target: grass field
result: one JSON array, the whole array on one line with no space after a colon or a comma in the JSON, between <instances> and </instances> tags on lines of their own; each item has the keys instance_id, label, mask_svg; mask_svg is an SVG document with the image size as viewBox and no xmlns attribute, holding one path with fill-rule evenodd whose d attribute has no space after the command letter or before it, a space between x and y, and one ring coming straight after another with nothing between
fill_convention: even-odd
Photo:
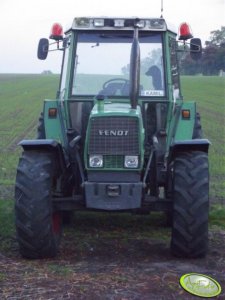
<instances>
[{"instance_id":1,"label":"grass field","mask_svg":"<svg viewBox=\"0 0 225 300\"><path fill-rule=\"evenodd\" d=\"M25 138L31 138L35 137L39 115L42 108L44 98L54 98L57 90L58 82L58 76L24 75L13 75L9 74L5 75L0 75L0 103L1 107L0 114L0 198L10 196L15 179L16 168L21 150L17 145L19 141Z\"/></svg>"},{"instance_id":2,"label":"grass field","mask_svg":"<svg viewBox=\"0 0 225 300\"><path fill-rule=\"evenodd\" d=\"M38 120L42 107L44 98L54 98L58 87L58 75L24 75L0 74L0 103L1 107L0 114L0 198L11 198L13 195L13 188L18 160L21 150L17 145L19 141L25 138L31 138L35 137ZM204 77L184 76L182 79L182 85L183 95L185 100L196 100L198 109L200 113L205 137L211 141L212 145L209 152L210 172L210 194L213 201L225 204L225 112L225 107L224 92L225 78L215 77Z\"/></svg>"},{"instance_id":3,"label":"grass field","mask_svg":"<svg viewBox=\"0 0 225 300\"><path fill-rule=\"evenodd\" d=\"M39 260L26 260L21 258L16 237L14 221L15 216L13 194L16 169L21 150L16 144L22 139L35 137L39 115L42 108L44 98L54 98L58 83L58 76L24 75L0 75L0 200L0 256L0 299L7 299L170 299L189 299L188 294L179 286L179 280L182 274L195 272L212 276L221 284L222 290L221 299L225 299L225 281L224 277L225 261L224 247L225 239L225 169L224 158L225 154L224 113L224 88L225 80L217 77L182 77L183 94L186 100L196 100L198 104L198 110L201 114L205 136L212 142L209 154L211 181L210 199L216 202L211 208L209 218L209 252L206 258L196 259L182 259L173 257L170 253L169 248L171 233L171 228L165 227L165 215L161 213L153 213L149 215L117 214L104 213L78 212L73 217L71 226L63 228L62 239L59 254L56 258Z\"/></svg>"},{"instance_id":4,"label":"grass field","mask_svg":"<svg viewBox=\"0 0 225 300\"><path fill-rule=\"evenodd\" d=\"M225 204L225 77L194 77L188 76L182 78L183 95L186 100L196 100L197 104L197 108L201 115L201 121L203 129L204 137L209 139L212 145L211 144L209 152L210 174L210 191L211 199L218 201L221 203Z\"/></svg>"}]
</instances>

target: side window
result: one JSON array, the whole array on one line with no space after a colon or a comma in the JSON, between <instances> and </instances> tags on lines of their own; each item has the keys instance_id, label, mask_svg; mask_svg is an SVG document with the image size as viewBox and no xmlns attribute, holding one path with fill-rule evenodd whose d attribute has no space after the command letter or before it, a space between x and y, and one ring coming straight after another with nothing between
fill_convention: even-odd
<instances>
[{"instance_id":1,"label":"side window","mask_svg":"<svg viewBox=\"0 0 225 300\"><path fill-rule=\"evenodd\" d=\"M146 43L140 42L141 64L140 76L141 90L141 96L165 96L164 85L164 72L163 61L162 44L161 40L150 43Z\"/></svg>"},{"instance_id":2,"label":"side window","mask_svg":"<svg viewBox=\"0 0 225 300\"><path fill-rule=\"evenodd\" d=\"M175 39L170 37L169 43L170 45L170 52L171 70L172 82L173 88L173 92L174 100L181 98L180 91L180 86L179 73L179 69L177 57L177 46L176 41Z\"/></svg>"},{"instance_id":3,"label":"side window","mask_svg":"<svg viewBox=\"0 0 225 300\"><path fill-rule=\"evenodd\" d=\"M70 36L66 38L65 37L63 44L64 44L64 48L63 61L61 77L60 88L60 92L63 93L65 89L66 81L67 70L68 62L69 53L70 41Z\"/></svg>"}]
</instances>

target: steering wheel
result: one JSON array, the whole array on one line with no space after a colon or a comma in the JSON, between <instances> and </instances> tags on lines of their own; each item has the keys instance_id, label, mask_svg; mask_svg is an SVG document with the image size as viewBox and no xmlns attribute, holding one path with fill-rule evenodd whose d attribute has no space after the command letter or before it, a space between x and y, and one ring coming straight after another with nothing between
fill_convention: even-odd
<instances>
[{"instance_id":1,"label":"steering wheel","mask_svg":"<svg viewBox=\"0 0 225 300\"><path fill-rule=\"evenodd\" d=\"M103 89L107 88L107 85L113 82L119 82L117 83L121 82L125 82L124 83L122 87L129 83L129 80L122 78L114 78L112 79L111 79L107 81L103 84Z\"/></svg>"},{"instance_id":2,"label":"steering wheel","mask_svg":"<svg viewBox=\"0 0 225 300\"><path fill-rule=\"evenodd\" d=\"M129 93L129 80L122 78L114 78L107 81L103 84L103 89L101 92L101 93L110 95L112 95L110 96L118 94L119 91L119 95L127 96Z\"/></svg>"}]
</instances>

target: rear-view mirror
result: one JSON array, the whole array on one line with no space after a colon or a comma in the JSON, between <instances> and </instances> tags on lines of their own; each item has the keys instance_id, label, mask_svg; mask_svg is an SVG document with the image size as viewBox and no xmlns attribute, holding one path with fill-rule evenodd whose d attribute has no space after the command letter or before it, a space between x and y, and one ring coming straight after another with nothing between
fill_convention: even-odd
<instances>
[{"instance_id":1,"label":"rear-view mirror","mask_svg":"<svg viewBox=\"0 0 225 300\"><path fill-rule=\"evenodd\" d=\"M37 53L38 59L43 60L45 60L47 58L49 47L49 40L46 38L41 38L39 41L38 47L38 51Z\"/></svg>"},{"instance_id":2,"label":"rear-view mirror","mask_svg":"<svg viewBox=\"0 0 225 300\"><path fill-rule=\"evenodd\" d=\"M202 48L201 39L197 38L192 38L190 42L190 55L193 60L199 60L202 56Z\"/></svg>"}]
</instances>

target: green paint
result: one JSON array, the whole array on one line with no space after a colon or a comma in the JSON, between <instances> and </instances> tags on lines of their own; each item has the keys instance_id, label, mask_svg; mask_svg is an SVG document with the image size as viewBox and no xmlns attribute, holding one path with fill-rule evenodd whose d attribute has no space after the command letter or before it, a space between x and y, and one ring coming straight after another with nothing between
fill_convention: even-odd
<instances>
[{"instance_id":1,"label":"green paint","mask_svg":"<svg viewBox=\"0 0 225 300\"><path fill-rule=\"evenodd\" d=\"M140 170L143 168L144 156L144 130L141 109L139 105L136 109L132 109L129 103L117 103L98 101L91 111L91 113L87 130L86 140L85 147L85 165L87 170L94 170L101 171L105 170L110 171L129 171ZM139 159L139 167L136 169L129 169L124 167L124 156L118 155L110 155L104 156L103 160L105 161L104 168L90 168L88 162L88 150L90 138L90 129L92 120L96 118L106 118L108 117L123 117L136 118L138 121L138 125L139 131L138 135L139 151L138 155Z\"/></svg>"},{"instance_id":2,"label":"green paint","mask_svg":"<svg viewBox=\"0 0 225 300\"><path fill-rule=\"evenodd\" d=\"M195 103L193 102L184 102L181 107L181 110L186 109L186 110L190 110L190 119L183 119L181 114L179 115L179 119L178 119L175 137L175 141L190 140L192 139L193 132L195 119L196 110L195 109Z\"/></svg>"},{"instance_id":3,"label":"green paint","mask_svg":"<svg viewBox=\"0 0 225 300\"><path fill-rule=\"evenodd\" d=\"M57 108L58 110L58 104L56 100L45 100L44 105L44 117L45 127L46 139L53 139L61 143L62 144L64 144L63 134L61 128L59 116L59 111L57 111L57 115L56 118L52 118L48 116L48 112L49 108Z\"/></svg>"}]
</instances>

